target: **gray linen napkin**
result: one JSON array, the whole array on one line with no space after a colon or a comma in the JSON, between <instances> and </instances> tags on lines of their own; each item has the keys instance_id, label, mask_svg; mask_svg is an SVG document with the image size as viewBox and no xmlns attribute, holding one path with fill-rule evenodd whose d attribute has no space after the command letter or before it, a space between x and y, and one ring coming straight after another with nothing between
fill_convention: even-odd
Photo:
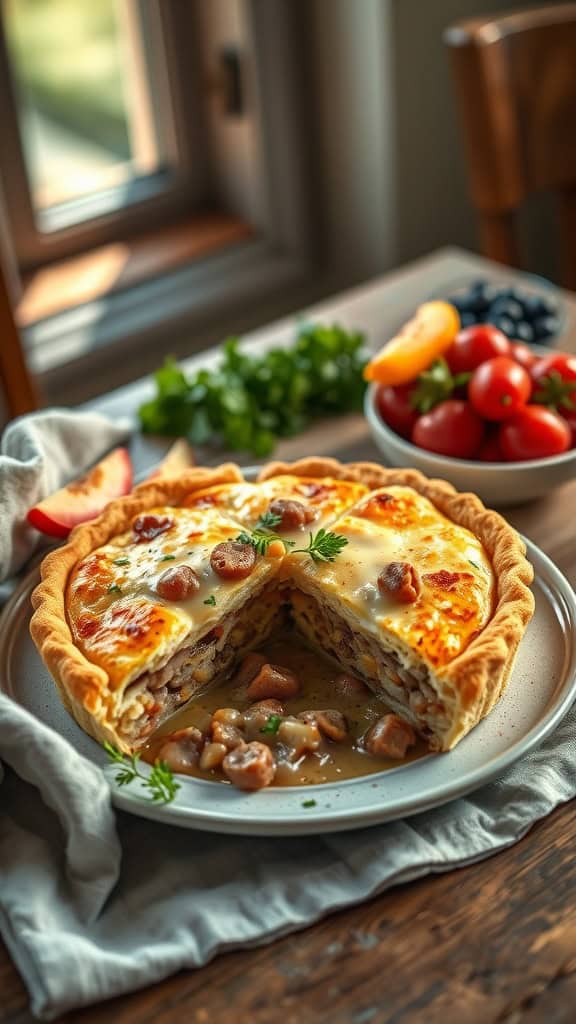
<instances>
[{"instance_id":1,"label":"gray linen napkin","mask_svg":"<svg viewBox=\"0 0 576 1024\"><path fill-rule=\"evenodd\" d=\"M303 927L336 910L361 901L393 885L474 862L514 843L538 820L576 793L576 714L572 711L552 737L500 779L467 798L414 818L354 832L307 838L254 839L206 834L160 825L119 813L117 823L122 852L118 882L118 851L104 776L69 747L66 742L6 698L0 697L0 748L19 775L8 773L0 790L0 931L30 992L32 1011L42 1019L153 983L184 967L198 967L225 949L258 945Z\"/></svg>"}]
</instances>

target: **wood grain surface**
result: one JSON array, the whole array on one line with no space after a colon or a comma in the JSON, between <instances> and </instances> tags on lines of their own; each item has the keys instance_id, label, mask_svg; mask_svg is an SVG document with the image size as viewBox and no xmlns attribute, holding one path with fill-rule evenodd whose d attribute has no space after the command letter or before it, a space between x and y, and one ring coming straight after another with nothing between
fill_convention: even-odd
<instances>
[{"instance_id":1,"label":"wood grain surface","mask_svg":"<svg viewBox=\"0 0 576 1024\"><path fill-rule=\"evenodd\" d=\"M149 989L61 1017L60 1024L170 1024L181 1021L191 1024L240 1021L244 1024L314 1024L328 1020L332 1024L475 1024L572 1024L576 1019L576 859L574 855L576 803L568 803L533 828L520 843L479 864L398 887L359 907L335 914L312 927L262 948L223 955L200 970L183 972ZM576 479L540 501L506 512L508 519L545 550L576 585ZM362 418L353 416L339 421L336 445L334 424L319 424L305 436L282 445L278 454L289 459L312 451L332 453L343 459L378 458ZM4 947L0 946L0 1024L28 1024L32 1021L25 989ZM576 351L575 330L562 343ZM572 322L576 324L576 298L571 305Z\"/></svg>"}]
</instances>

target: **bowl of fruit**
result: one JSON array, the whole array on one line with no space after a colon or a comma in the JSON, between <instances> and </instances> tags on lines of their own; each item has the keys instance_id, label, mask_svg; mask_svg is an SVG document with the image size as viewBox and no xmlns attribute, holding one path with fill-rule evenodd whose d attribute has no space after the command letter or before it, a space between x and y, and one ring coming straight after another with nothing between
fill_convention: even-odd
<instances>
[{"instance_id":1,"label":"bowl of fruit","mask_svg":"<svg viewBox=\"0 0 576 1024\"><path fill-rule=\"evenodd\" d=\"M390 466L415 466L427 475L447 479L459 489L477 492L488 506L512 505L537 498L576 476L576 356L544 348L538 349L511 340L495 326L487 323L461 327L458 309L445 301L433 301L420 306L414 318L366 364L365 377L370 383L365 400L365 412L375 441Z\"/></svg>"}]
</instances>

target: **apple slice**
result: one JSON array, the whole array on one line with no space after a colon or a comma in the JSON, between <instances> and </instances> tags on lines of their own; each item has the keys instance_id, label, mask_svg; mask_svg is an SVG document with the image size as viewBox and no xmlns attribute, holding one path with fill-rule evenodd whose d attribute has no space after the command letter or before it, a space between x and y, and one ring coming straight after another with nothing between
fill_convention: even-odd
<instances>
[{"instance_id":1,"label":"apple slice","mask_svg":"<svg viewBox=\"0 0 576 1024\"><path fill-rule=\"evenodd\" d=\"M147 478L147 480L170 477L177 477L181 473L195 465L195 461L193 449L185 439L178 439L170 448L162 460L154 470Z\"/></svg>"},{"instance_id":2,"label":"apple slice","mask_svg":"<svg viewBox=\"0 0 576 1024\"><path fill-rule=\"evenodd\" d=\"M27 515L28 522L41 532L53 537L66 538L73 527L96 517L112 499L125 495L130 492L132 485L132 466L128 450L122 447L114 450L79 479L70 483L31 508Z\"/></svg>"}]
</instances>

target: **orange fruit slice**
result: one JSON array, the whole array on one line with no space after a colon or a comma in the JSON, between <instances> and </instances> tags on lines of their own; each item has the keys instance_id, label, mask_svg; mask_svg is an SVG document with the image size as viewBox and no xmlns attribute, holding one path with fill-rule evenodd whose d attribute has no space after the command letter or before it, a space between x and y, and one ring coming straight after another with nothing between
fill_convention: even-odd
<instances>
[{"instance_id":1,"label":"orange fruit slice","mask_svg":"<svg viewBox=\"0 0 576 1024\"><path fill-rule=\"evenodd\" d=\"M411 381L449 348L461 326L457 310L449 303L438 300L423 304L418 308L414 317L404 325L399 334L389 341L373 358L367 365L364 371L365 379L394 387Z\"/></svg>"}]
</instances>

